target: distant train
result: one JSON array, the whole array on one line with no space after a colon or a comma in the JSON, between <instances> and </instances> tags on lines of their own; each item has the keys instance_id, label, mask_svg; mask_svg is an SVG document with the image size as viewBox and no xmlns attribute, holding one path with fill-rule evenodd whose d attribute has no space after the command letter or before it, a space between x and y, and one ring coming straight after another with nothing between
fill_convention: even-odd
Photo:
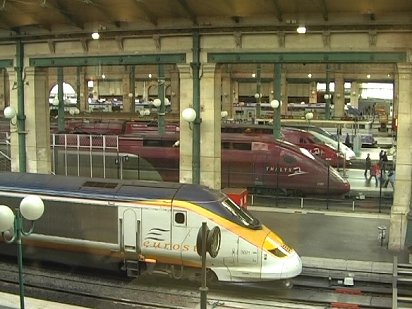
<instances>
[{"instance_id":1,"label":"distant train","mask_svg":"<svg viewBox=\"0 0 412 309\"><path fill-rule=\"evenodd\" d=\"M248 188L250 192L271 194L304 195L322 195L341 196L350 191L350 185L335 169L329 166L306 150L289 143L278 140L267 134L263 135L251 135L222 133L221 183L223 187L237 187ZM93 155L100 158L90 157L89 147L90 139L77 138L76 135L64 136L58 136L54 138L56 145L54 152L56 173L60 174L83 175L89 172L91 163L101 162L101 167L108 169L112 167L124 178L152 179L175 182L179 182L179 158L180 152L178 146L179 136L177 132L169 132L161 136L155 132L148 132L132 135L119 135L118 140L118 149L122 156L127 158L127 162L122 163L115 166L113 162L121 163L114 157L110 162L102 158L102 153L94 152ZM117 156L117 153L105 152L104 157ZM58 147L59 142L67 148ZM81 146L75 143L81 141Z\"/></svg>"},{"instance_id":2,"label":"distant train","mask_svg":"<svg viewBox=\"0 0 412 309\"><path fill-rule=\"evenodd\" d=\"M35 224L34 232L24 240L25 257L37 260L57 262L79 266L92 266L96 268L124 270L128 275L137 277L145 273L162 272L175 278L200 279L202 260L198 253L200 244L198 236L202 223L206 222L209 229L207 245L208 253L206 261L208 279L231 282L255 282L290 279L300 274L302 270L302 262L295 250L290 247L275 233L262 224L246 210L238 206L222 192L198 185L174 183L130 181L111 179L90 178L21 173L0 173L0 194L2 202L13 209L18 208L20 201L28 195L37 195L43 200L45 208L43 215ZM0 241L1 254L15 254L15 247Z\"/></svg>"},{"instance_id":3,"label":"distant train","mask_svg":"<svg viewBox=\"0 0 412 309\"><path fill-rule=\"evenodd\" d=\"M329 164L335 167L340 166L349 165L351 161L346 162L344 155L339 151L313 135L312 133L302 129L287 127L281 127L282 139L298 146L306 149L314 155L324 160ZM237 133L254 134L258 133L263 134L273 134L273 126L261 125L233 124L223 124L221 130L228 133Z\"/></svg>"}]
</instances>

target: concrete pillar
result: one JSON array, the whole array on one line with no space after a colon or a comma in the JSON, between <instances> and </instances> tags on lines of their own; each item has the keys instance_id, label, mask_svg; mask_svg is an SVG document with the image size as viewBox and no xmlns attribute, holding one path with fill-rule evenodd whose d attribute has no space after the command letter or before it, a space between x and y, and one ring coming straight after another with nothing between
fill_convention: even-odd
<instances>
[{"instance_id":1,"label":"concrete pillar","mask_svg":"<svg viewBox=\"0 0 412 309\"><path fill-rule=\"evenodd\" d=\"M231 87L232 91L231 93L232 103L233 103L230 110L229 115L228 117L232 119L237 119L236 114L234 110L234 105L238 106L239 102L239 82L236 80L231 80Z\"/></svg>"},{"instance_id":2,"label":"concrete pillar","mask_svg":"<svg viewBox=\"0 0 412 309\"><path fill-rule=\"evenodd\" d=\"M351 89L350 100L351 104L354 108L358 108L359 106L359 89L358 82L354 81L351 84Z\"/></svg>"},{"instance_id":3,"label":"concrete pillar","mask_svg":"<svg viewBox=\"0 0 412 309\"><path fill-rule=\"evenodd\" d=\"M170 112L174 115L177 115L178 120L181 109L180 111L180 99L179 101L180 95L180 88L179 71L176 69L172 69L170 72L170 79L171 77L170 84L170 91L171 101L170 99L171 107L172 111Z\"/></svg>"},{"instance_id":4,"label":"concrete pillar","mask_svg":"<svg viewBox=\"0 0 412 309\"><path fill-rule=\"evenodd\" d=\"M179 164L180 170L179 178L180 182L185 183L192 183L192 132L191 128L187 122L181 117L181 113L184 109L189 107L193 107L193 84L191 68L189 64L178 64L177 66L179 71L180 83L180 108L179 113L180 125L180 160Z\"/></svg>"},{"instance_id":5,"label":"concrete pillar","mask_svg":"<svg viewBox=\"0 0 412 309\"><path fill-rule=\"evenodd\" d=\"M231 90L231 79L230 72L227 71L227 67L226 66L222 66L223 72L222 70L221 79L221 100L222 110L227 112L230 113L233 104L232 99L233 98Z\"/></svg>"},{"instance_id":6,"label":"concrete pillar","mask_svg":"<svg viewBox=\"0 0 412 309\"><path fill-rule=\"evenodd\" d=\"M6 105L6 84L6 70L4 69L0 69L0 110L4 110L4 109Z\"/></svg>"},{"instance_id":7,"label":"concrete pillar","mask_svg":"<svg viewBox=\"0 0 412 309\"><path fill-rule=\"evenodd\" d=\"M410 203L411 199L412 171L411 152L412 154L412 105L409 103L412 96L412 63L401 63L397 65L397 71L399 83L398 88L399 89L398 98L399 107L398 112L397 156L396 157L396 179L394 197L391 212L389 239L388 248L395 251L404 249L407 226L407 215L409 211Z\"/></svg>"},{"instance_id":8,"label":"concrete pillar","mask_svg":"<svg viewBox=\"0 0 412 309\"><path fill-rule=\"evenodd\" d=\"M317 103L317 86L316 82L311 82L309 86L309 103Z\"/></svg>"},{"instance_id":9,"label":"concrete pillar","mask_svg":"<svg viewBox=\"0 0 412 309\"><path fill-rule=\"evenodd\" d=\"M221 74L215 71L216 65L214 64L202 64L202 75L200 81L200 89L201 115L202 122L201 124L200 175L200 183L209 187L216 189L221 189L221 111L220 90Z\"/></svg>"},{"instance_id":10,"label":"concrete pillar","mask_svg":"<svg viewBox=\"0 0 412 309\"><path fill-rule=\"evenodd\" d=\"M17 128L17 119L13 119L10 123L10 140L11 172L19 172L19 140ZM18 113L18 99L17 86L16 88L17 82L17 76L16 71L12 68L7 68L7 73L9 80L9 105L14 108Z\"/></svg>"},{"instance_id":11,"label":"concrete pillar","mask_svg":"<svg viewBox=\"0 0 412 309\"><path fill-rule=\"evenodd\" d=\"M26 77L24 86L25 88L25 95L24 99L26 120L26 142L27 172L36 173L42 173L47 174L51 173L50 140L50 124L49 117L48 94L48 78L47 69L36 69L31 67L25 68Z\"/></svg>"},{"instance_id":12,"label":"concrete pillar","mask_svg":"<svg viewBox=\"0 0 412 309\"><path fill-rule=\"evenodd\" d=\"M130 76L130 72L125 70L121 75L122 79L122 87L123 99L122 97L123 103L123 112L130 113L134 113L134 110L132 110L133 105L132 102L133 98L132 93L132 88L135 85L131 85Z\"/></svg>"},{"instance_id":13,"label":"concrete pillar","mask_svg":"<svg viewBox=\"0 0 412 309\"><path fill-rule=\"evenodd\" d=\"M344 109L345 104L344 101L344 82L343 73L335 73L335 81L334 102L334 116L338 118L342 118L345 114Z\"/></svg>"}]
</instances>

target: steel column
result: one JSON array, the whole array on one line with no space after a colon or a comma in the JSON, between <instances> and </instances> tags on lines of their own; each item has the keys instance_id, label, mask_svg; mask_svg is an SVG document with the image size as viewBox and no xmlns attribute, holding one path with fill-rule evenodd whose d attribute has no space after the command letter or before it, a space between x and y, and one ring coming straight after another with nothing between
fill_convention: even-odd
<instances>
[{"instance_id":1,"label":"steel column","mask_svg":"<svg viewBox=\"0 0 412 309\"><path fill-rule=\"evenodd\" d=\"M196 117L193 123L193 130L192 153L192 184L200 184L200 140L201 136L200 125L201 121L200 114L200 53L200 38L199 31L194 31L193 36L193 61L191 64L193 75L193 108L196 113Z\"/></svg>"},{"instance_id":2,"label":"steel column","mask_svg":"<svg viewBox=\"0 0 412 309\"><path fill-rule=\"evenodd\" d=\"M65 104L63 96L64 92L63 87L63 67L58 67L57 70L57 74L58 94L58 102L59 100L58 109L58 131L60 132L64 132L65 130L65 117L64 112Z\"/></svg>"},{"instance_id":3,"label":"steel column","mask_svg":"<svg viewBox=\"0 0 412 309\"><path fill-rule=\"evenodd\" d=\"M261 116L261 95L262 97L261 90L261 65L259 64L257 65L256 74L256 91L255 95L256 101L256 119L260 118Z\"/></svg>"},{"instance_id":4,"label":"steel column","mask_svg":"<svg viewBox=\"0 0 412 309\"><path fill-rule=\"evenodd\" d=\"M331 115L330 110L331 99L330 88L330 65L328 64L326 64L326 82L325 101L325 118L326 120L330 120Z\"/></svg>"},{"instance_id":5,"label":"steel column","mask_svg":"<svg viewBox=\"0 0 412 309\"><path fill-rule=\"evenodd\" d=\"M25 123L26 115L25 117L24 96L24 83L23 78L24 56L24 46L22 42L18 40L16 48L16 61L17 83L18 104L17 119L18 136L19 144L19 172L26 172L26 140Z\"/></svg>"},{"instance_id":6,"label":"steel column","mask_svg":"<svg viewBox=\"0 0 412 309\"><path fill-rule=\"evenodd\" d=\"M282 104L281 97L281 76L282 64L280 63L276 63L274 67L274 97L277 101L278 99L279 104L278 108L274 109L274 113L273 124L274 125L273 130L274 137L277 139L281 139L281 102Z\"/></svg>"},{"instance_id":7,"label":"steel column","mask_svg":"<svg viewBox=\"0 0 412 309\"><path fill-rule=\"evenodd\" d=\"M160 135L163 135L165 132L165 78L164 67L161 63L158 66L158 98L160 99L161 103L157 110L158 116L158 130Z\"/></svg>"}]
</instances>

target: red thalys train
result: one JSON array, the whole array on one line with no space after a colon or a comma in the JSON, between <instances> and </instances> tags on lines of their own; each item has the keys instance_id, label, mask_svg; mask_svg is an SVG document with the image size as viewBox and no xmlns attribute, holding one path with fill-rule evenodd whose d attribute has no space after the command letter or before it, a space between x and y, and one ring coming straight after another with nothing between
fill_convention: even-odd
<instances>
[{"instance_id":1,"label":"red thalys train","mask_svg":"<svg viewBox=\"0 0 412 309\"><path fill-rule=\"evenodd\" d=\"M321 141L309 132L298 128L282 127L281 131L284 139L286 141L306 149L315 155L324 160L329 164L335 167L340 166L349 165L350 162L345 161L344 155L337 151L337 150ZM224 124L222 127L222 132L233 133L250 133L273 134L273 127L268 126L256 125L228 124Z\"/></svg>"},{"instance_id":2,"label":"red thalys train","mask_svg":"<svg viewBox=\"0 0 412 309\"><path fill-rule=\"evenodd\" d=\"M276 140L269 134L248 134L222 133L222 156L221 177L222 187L247 187L251 192L269 193L282 192L288 194L311 194L322 195L327 194L335 196L343 195L351 190L348 182L340 176L336 170L314 156L308 151L287 142ZM169 132L161 136L154 132L142 132L134 134L119 135L119 150L123 155L130 154L127 165L134 169L135 173L127 173L128 177L133 178L133 175L141 179L149 179L153 176L157 180L179 182L179 150L178 146L179 132ZM71 162L74 160L61 158L60 162ZM83 139L83 146L87 146L88 139ZM105 161L105 168L109 168L110 164ZM75 152L73 144L73 156L78 156ZM66 139L76 141L78 138ZM89 156L87 149L84 155ZM78 170L86 170L78 166Z\"/></svg>"},{"instance_id":3,"label":"red thalys train","mask_svg":"<svg viewBox=\"0 0 412 309\"><path fill-rule=\"evenodd\" d=\"M343 155L335 149L321 141L317 139L314 135L307 131L295 128L283 127L282 130L283 139L286 141L306 149L314 155L324 160L334 167L350 165L350 162L346 161ZM113 120L115 121L95 122L72 121L66 123L68 132L93 134L112 134L116 135L125 134L133 134L158 130L157 123L122 121ZM224 124L222 127L222 133L269 134L273 134L273 128L266 126L231 124ZM173 132L178 131L178 125L172 124L165 127L166 131Z\"/></svg>"}]
</instances>

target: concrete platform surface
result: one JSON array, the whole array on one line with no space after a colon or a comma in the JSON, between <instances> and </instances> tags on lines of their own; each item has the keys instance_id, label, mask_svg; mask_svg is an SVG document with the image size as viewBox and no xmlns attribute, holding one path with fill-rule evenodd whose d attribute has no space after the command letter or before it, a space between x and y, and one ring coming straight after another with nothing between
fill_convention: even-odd
<instances>
[{"instance_id":1,"label":"concrete platform surface","mask_svg":"<svg viewBox=\"0 0 412 309\"><path fill-rule=\"evenodd\" d=\"M407 251L393 252L387 248L387 236L381 244L379 237L379 228L385 227L387 231L385 235L389 235L390 216L386 214L374 214L342 212L327 212L297 209L258 207L254 206L248 208L261 222L280 235L291 247L295 249L302 258L304 266L352 271L360 270L367 271L372 270L383 273L391 273L392 269L393 257L398 256L399 263L408 263L409 255Z\"/></svg>"},{"instance_id":2,"label":"concrete platform surface","mask_svg":"<svg viewBox=\"0 0 412 309\"><path fill-rule=\"evenodd\" d=\"M25 297L25 308L32 309L85 309L85 307L74 306L55 302L45 301L28 297ZM20 299L19 295L10 294L6 293L0 292L0 309L20 309Z\"/></svg>"}]
</instances>

